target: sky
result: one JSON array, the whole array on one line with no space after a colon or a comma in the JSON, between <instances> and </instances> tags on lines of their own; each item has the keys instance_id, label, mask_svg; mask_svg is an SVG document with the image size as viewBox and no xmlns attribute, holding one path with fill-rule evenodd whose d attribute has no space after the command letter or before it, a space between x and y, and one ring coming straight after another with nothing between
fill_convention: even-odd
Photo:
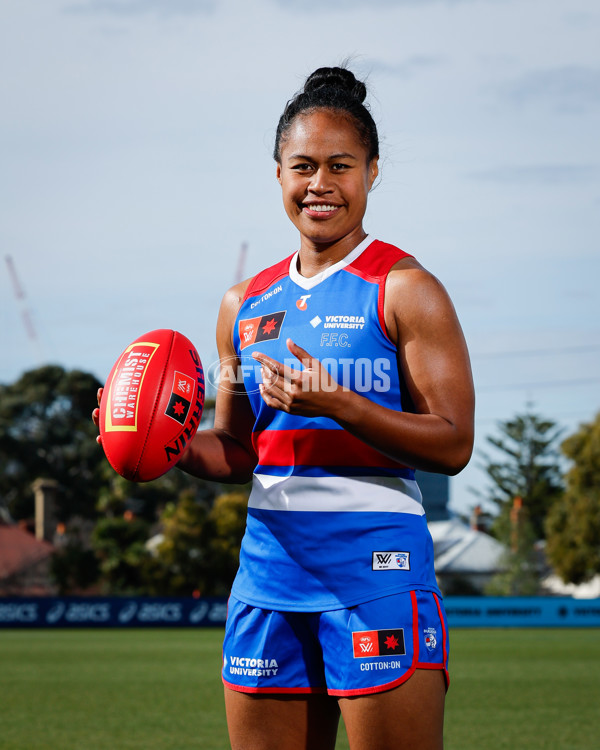
<instances>
[{"instance_id":1,"label":"sky","mask_svg":"<svg viewBox=\"0 0 600 750\"><path fill-rule=\"evenodd\" d=\"M4 0L0 7L0 246L0 383L12 383L24 372L50 362L94 373L102 382L123 348L142 333L158 328L178 329L194 342L207 368L216 359L215 324L221 297L237 278L243 242L247 244L242 275L250 276L298 249L298 238L283 209L271 153L277 121L285 104L313 69L350 60L351 70L367 81L371 110L379 128L381 144L380 179L371 195L364 228L372 235L410 252L442 281L453 299L470 349L477 395L475 456L468 468L451 480L451 508L464 513L478 501L471 489L486 490L482 453L501 422L530 410L555 421L569 434L600 411L600 250L600 6L593 0L330 0L325 4L261 0Z\"/></svg>"}]
</instances>

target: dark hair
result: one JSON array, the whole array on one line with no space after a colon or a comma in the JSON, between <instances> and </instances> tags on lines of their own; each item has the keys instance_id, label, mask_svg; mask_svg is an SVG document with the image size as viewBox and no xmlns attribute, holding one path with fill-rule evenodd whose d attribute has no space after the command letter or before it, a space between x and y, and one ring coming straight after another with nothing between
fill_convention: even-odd
<instances>
[{"instance_id":1,"label":"dark hair","mask_svg":"<svg viewBox=\"0 0 600 750\"><path fill-rule=\"evenodd\" d=\"M363 104L367 91L365 84L357 79L350 70L340 67L324 67L316 70L307 78L303 90L297 93L287 104L277 126L273 156L278 163L281 159L281 145L286 139L286 134L296 117L302 114L306 114L318 109L327 109L342 113L352 120L362 143L367 149L369 161L379 155L379 141L376 125L367 106Z\"/></svg>"}]
</instances>

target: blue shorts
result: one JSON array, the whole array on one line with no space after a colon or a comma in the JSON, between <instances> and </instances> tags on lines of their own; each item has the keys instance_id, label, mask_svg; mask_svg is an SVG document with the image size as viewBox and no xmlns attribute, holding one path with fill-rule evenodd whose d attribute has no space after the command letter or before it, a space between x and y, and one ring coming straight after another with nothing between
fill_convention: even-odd
<instances>
[{"instance_id":1,"label":"blue shorts","mask_svg":"<svg viewBox=\"0 0 600 750\"><path fill-rule=\"evenodd\" d=\"M223 652L223 681L228 688L240 692L261 694L326 693L337 696L348 696L375 693L391 689L407 681L416 669L443 669L448 686L448 631L442 598L431 592L417 590L385 597L349 608L317 613L271 611L249 606L230 596Z\"/></svg>"}]
</instances>

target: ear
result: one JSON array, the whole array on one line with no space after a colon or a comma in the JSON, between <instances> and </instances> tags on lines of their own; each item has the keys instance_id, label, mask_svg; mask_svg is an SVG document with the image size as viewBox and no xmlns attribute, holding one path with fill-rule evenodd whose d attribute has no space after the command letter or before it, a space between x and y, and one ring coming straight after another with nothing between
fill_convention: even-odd
<instances>
[{"instance_id":1,"label":"ear","mask_svg":"<svg viewBox=\"0 0 600 750\"><path fill-rule=\"evenodd\" d=\"M281 178L281 165L278 161L276 168L276 177L281 186L281 183L282 179Z\"/></svg>"},{"instance_id":2,"label":"ear","mask_svg":"<svg viewBox=\"0 0 600 750\"><path fill-rule=\"evenodd\" d=\"M378 175L378 161L379 157L374 157L369 164L368 171L368 188L370 192L374 182Z\"/></svg>"}]
</instances>

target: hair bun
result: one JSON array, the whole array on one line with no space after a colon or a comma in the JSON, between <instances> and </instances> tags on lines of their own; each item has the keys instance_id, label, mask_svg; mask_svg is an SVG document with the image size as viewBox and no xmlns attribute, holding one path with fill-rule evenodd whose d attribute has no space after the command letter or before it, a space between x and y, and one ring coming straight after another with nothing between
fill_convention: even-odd
<instances>
[{"instance_id":1,"label":"hair bun","mask_svg":"<svg viewBox=\"0 0 600 750\"><path fill-rule=\"evenodd\" d=\"M366 99L367 91L365 84L357 79L352 72L344 68L338 67L323 67L314 71L307 79L304 86L304 93L317 90L322 87L330 87L345 91L362 103Z\"/></svg>"}]
</instances>

